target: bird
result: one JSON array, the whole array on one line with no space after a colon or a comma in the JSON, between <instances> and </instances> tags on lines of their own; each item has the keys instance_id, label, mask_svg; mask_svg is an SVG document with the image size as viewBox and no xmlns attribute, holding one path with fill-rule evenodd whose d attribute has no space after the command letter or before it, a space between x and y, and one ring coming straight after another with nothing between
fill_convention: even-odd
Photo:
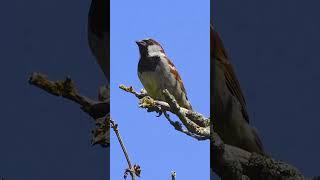
<instances>
[{"instance_id":1,"label":"bird","mask_svg":"<svg viewBox=\"0 0 320 180\"><path fill-rule=\"evenodd\" d=\"M224 142L224 143L235 146L250 152L254 152L262 155L266 154L264 150L263 145L258 135L257 131L250 123L245 99L239 83L227 52L219 35L214 29L212 25L210 27L210 51L211 61L213 61L212 80L213 78L213 99L212 103L214 120L213 124L213 128L219 135Z\"/></svg>"},{"instance_id":2,"label":"bird","mask_svg":"<svg viewBox=\"0 0 320 180\"><path fill-rule=\"evenodd\" d=\"M110 28L109 18L107 18L107 1L105 0L92 0L90 7L90 9L88 15L88 40L89 46L96 60L103 72L108 82L109 82L110 74L110 60L109 56L110 52L109 36Z\"/></svg>"},{"instance_id":3,"label":"bird","mask_svg":"<svg viewBox=\"0 0 320 180\"><path fill-rule=\"evenodd\" d=\"M170 59L169 59L160 43L153 39L149 38L135 42L138 46L140 54L140 59L138 65L138 76L149 96L157 100L165 101L162 91L166 89L174 96L180 106L189 110L192 110L192 106L187 97L187 94L182 80L176 68Z\"/></svg>"}]
</instances>

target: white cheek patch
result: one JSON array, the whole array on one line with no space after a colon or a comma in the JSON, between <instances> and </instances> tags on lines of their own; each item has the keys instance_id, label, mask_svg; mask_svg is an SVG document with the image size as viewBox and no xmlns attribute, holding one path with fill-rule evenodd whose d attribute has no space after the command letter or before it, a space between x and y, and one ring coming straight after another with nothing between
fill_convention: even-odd
<instances>
[{"instance_id":1,"label":"white cheek patch","mask_svg":"<svg viewBox=\"0 0 320 180\"><path fill-rule=\"evenodd\" d=\"M160 47L157 45L149 45L148 47L148 51L151 52L161 51L162 50L161 47Z\"/></svg>"},{"instance_id":2,"label":"white cheek patch","mask_svg":"<svg viewBox=\"0 0 320 180\"><path fill-rule=\"evenodd\" d=\"M162 49L160 46L156 45L150 45L152 46L148 46L148 55L152 57L153 56L165 56L165 55L162 51L161 53Z\"/></svg>"}]
</instances>

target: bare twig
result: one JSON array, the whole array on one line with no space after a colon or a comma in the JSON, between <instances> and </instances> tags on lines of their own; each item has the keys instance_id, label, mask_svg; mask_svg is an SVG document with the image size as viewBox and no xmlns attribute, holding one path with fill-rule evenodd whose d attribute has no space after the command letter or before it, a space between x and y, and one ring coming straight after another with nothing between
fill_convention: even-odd
<instances>
[{"instance_id":1,"label":"bare twig","mask_svg":"<svg viewBox=\"0 0 320 180\"><path fill-rule=\"evenodd\" d=\"M178 104L173 95L170 94L168 90L164 90L163 93L165 97L171 108L171 112L172 112L179 117L179 118L185 127L192 133L203 137L210 138L210 130L209 128L210 126L204 128L199 126L198 124L194 122L196 120L192 119L192 120L187 117L186 112ZM204 119L203 117L202 119ZM199 121L198 119L197 121Z\"/></svg>"},{"instance_id":2,"label":"bare twig","mask_svg":"<svg viewBox=\"0 0 320 180\"><path fill-rule=\"evenodd\" d=\"M175 121L171 120L170 116L168 116L170 115L166 113L168 112L165 112L163 113L166 118L171 125L178 131L179 131L183 133L200 141L203 140L207 140L207 138L202 136L200 136L189 131L183 128L181 123L179 121Z\"/></svg>"},{"instance_id":3,"label":"bare twig","mask_svg":"<svg viewBox=\"0 0 320 180\"><path fill-rule=\"evenodd\" d=\"M147 96L147 95L146 91L143 91L143 90L139 93L138 93L134 90L132 86L128 87L124 85L120 85L119 88L127 92L129 92L133 94L138 98L140 99L146 96Z\"/></svg>"},{"instance_id":4,"label":"bare twig","mask_svg":"<svg viewBox=\"0 0 320 180\"><path fill-rule=\"evenodd\" d=\"M123 140L121 136L118 128L118 124L115 123L115 121L110 119L111 128L113 129L116 135L120 145L126 158L128 165L128 167L125 172L124 178L126 179L128 173L130 173L132 180L134 180L136 179L136 175L139 176L141 171L140 166L136 165L132 166L129 156L129 155L125 146L123 142Z\"/></svg>"},{"instance_id":5,"label":"bare twig","mask_svg":"<svg viewBox=\"0 0 320 180\"><path fill-rule=\"evenodd\" d=\"M173 171L171 173L172 180L176 180L176 173L177 172Z\"/></svg>"}]
</instances>

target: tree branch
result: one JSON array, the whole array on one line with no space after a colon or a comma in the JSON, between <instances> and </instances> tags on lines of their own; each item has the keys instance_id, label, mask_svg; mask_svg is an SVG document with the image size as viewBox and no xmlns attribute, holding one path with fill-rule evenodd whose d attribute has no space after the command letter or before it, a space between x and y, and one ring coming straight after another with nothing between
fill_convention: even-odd
<instances>
[{"instance_id":1,"label":"tree branch","mask_svg":"<svg viewBox=\"0 0 320 180\"><path fill-rule=\"evenodd\" d=\"M212 131L210 147L211 157L211 167L214 172L219 175L222 179L233 180L245 180L249 179L253 180L257 179L262 180L298 180L309 179L315 180L320 177L313 177L309 178L305 177L300 173L298 169L291 165L281 161L273 159L273 158L260 155L256 153L251 153L239 148L223 143L218 134L211 129Z\"/></svg>"},{"instance_id":2,"label":"tree branch","mask_svg":"<svg viewBox=\"0 0 320 180\"><path fill-rule=\"evenodd\" d=\"M77 90L72 80L68 77L62 81L52 81L48 80L47 76L43 74L39 73L33 73L29 78L29 84L33 85L51 94L56 96L60 96L72 101L80 105L82 110L91 116L95 121L96 128L92 131L93 135L92 142L93 145L99 144L103 147L108 147L110 144L110 140L109 133L110 129L109 112L110 103L109 98L109 88L104 88L100 89L99 96L99 100L93 100L80 94Z\"/></svg>"},{"instance_id":3,"label":"tree branch","mask_svg":"<svg viewBox=\"0 0 320 180\"><path fill-rule=\"evenodd\" d=\"M198 140L206 140L210 139L210 120L199 113L180 107L175 99L166 89L163 93L167 101L167 102L155 100L152 98L144 91L140 93L136 92L131 86L127 87L123 85L120 85L119 88L125 91L133 94L140 100L139 107L147 109L148 112L155 112L159 113L159 115L163 114L171 125L177 130L185 134ZM168 111L178 116L181 122L171 120L171 119L167 113L166 112Z\"/></svg>"},{"instance_id":4,"label":"tree branch","mask_svg":"<svg viewBox=\"0 0 320 180\"><path fill-rule=\"evenodd\" d=\"M168 116L170 115L166 113L168 112L163 112L164 115L168 121L176 130L181 132L200 141L203 140L207 140L207 138L202 136L200 136L191 132L186 129L184 129L182 125L179 121L175 121L171 120L170 116Z\"/></svg>"}]
</instances>

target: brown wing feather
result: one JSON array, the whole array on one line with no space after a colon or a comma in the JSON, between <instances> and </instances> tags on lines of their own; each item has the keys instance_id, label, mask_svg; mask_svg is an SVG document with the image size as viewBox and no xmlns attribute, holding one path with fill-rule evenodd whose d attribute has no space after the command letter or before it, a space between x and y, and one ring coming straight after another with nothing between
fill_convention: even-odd
<instances>
[{"instance_id":1,"label":"brown wing feather","mask_svg":"<svg viewBox=\"0 0 320 180\"><path fill-rule=\"evenodd\" d=\"M242 107L243 114L246 120L249 122L249 119L248 114L246 110L246 104L245 99L241 90L240 84L236 77L234 70L230 62L229 63L229 58L225 49L223 45L223 43L218 34L213 28L214 27L210 26L210 46L214 48L211 52L211 56L222 64L224 68L224 73L227 85L227 86L233 95L237 98L240 103Z\"/></svg>"},{"instance_id":2,"label":"brown wing feather","mask_svg":"<svg viewBox=\"0 0 320 180\"><path fill-rule=\"evenodd\" d=\"M166 58L168 63L171 67L170 68L170 72L174 75L176 80L178 81L180 85L182 90L185 94L187 97L187 95L184 85L180 76L177 70L176 69L175 65L166 57L164 58Z\"/></svg>"}]
</instances>

